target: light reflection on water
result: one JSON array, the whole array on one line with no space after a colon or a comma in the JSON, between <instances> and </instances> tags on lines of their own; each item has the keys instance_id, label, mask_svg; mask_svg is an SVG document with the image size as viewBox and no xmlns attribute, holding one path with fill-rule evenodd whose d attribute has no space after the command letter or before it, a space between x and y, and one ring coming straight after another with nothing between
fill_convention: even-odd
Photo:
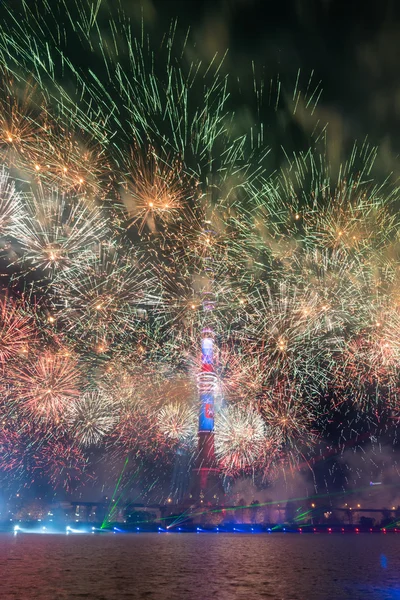
<instances>
[{"instance_id":1,"label":"light reflection on water","mask_svg":"<svg viewBox=\"0 0 400 600\"><path fill-rule=\"evenodd\" d=\"M366 535L317 535L177 534L65 535L0 534L0 600L70 600L77 599L102 600L147 599L164 600L237 600L251 600L262 598L277 600L400 600L400 539L396 536Z\"/></svg>"}]
</instances>

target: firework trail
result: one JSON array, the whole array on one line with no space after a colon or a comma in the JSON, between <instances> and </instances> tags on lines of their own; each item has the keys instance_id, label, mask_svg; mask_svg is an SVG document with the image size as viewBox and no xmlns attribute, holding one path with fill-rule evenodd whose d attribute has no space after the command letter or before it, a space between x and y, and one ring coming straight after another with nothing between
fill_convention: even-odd
<instances>
[{"instance_id":1,"label":"firework trail","mask_svg":"<svg viewBox=\"0 0 400 600\"><path fill-rule=\"evenodd\" d=\"M283 94L281 81L271 84L269 122L260 119L267 85L254 80L257 121L243 129L230 103L235 84L223 71L223 56L206 65L195 59L189 36L181 44L175 23L157 49L143 31L139 36L120 4L103 23L94 7L84 0L75 0L50 8L47 2L22 0L14 12L4 7L5 26L0 29L0 54L3 62L0 95L0 237L4 297L0 304L0 343L1 381L7 406L1 405L0 470L12 476L33 472L69 489L88 476L92 448L170 469L175 455L184 448L194 453L200 356L195 351L205 325L214 331L215 358L216 450L222 473L229 476L260 471L267 480L281 463L295 467L312 455L321 437L328 436L333 419L340 432L338 446L355 427L362 431L365 416L371 437L380 434L398 410L400 300L398 193L398 185L374 177L375 148L356 146L337 170L326 161L323 133L314 135L306 152L283 151L281 162L271 171L264 131L274 129ZM314 108L320 88L301 94L299 79L287 101L288 111ZM84 59L76 65L68 50L72 42Z\"/></svg>"},{"instance_id":2,"label":"firework trail","mask_svg":"<svg viewBox=\"0 0 400 600\"><path fill-rule=\"evenodd\" d=\"M73 437L83 446L98 445L106 435L112 431L116 424L117 420L117 415L111 398L99 390L89 391L82 395L69 409L68 419Z\"/></svg>"},{"instance_id":3,"label":"firework trail","mask_svg":"<svg viewBox=\"0 0 400 600\"><path fill-rule=\"evenodd\" d=\"M26 360L23 364L15 365L10 376L10 381L15 382L14 392L18 399L22 411L26 411L30 416L39 421L54 421L57 425L64 416L66 409L76 400L80 393L81 375L78 366L72 357L48 351L34 358Z\"/></svg>"},{"instance_id":4,"label":"firework trail","mask_svg":"<svg viewBox=\"0 0 400 600\"><path fill-rule=\"evenodd\" d=\"M6 296L0 300L0 360L4 368L6 362L13 358L20 356L26 356L35 342L36 334L33 321L31 317L24 308L24 304L14 301L10 297Z\"/></svg>"},{"instance_id":5,"label":"firework trail","mask_svg":"<svg viewBox=\"0 0 400 600\"><path fill-rule=\"evenodd\" d=\"M87 459L79 448L72 442L55 440L50 444L43 448L38 459L39 466L48 477L54 488L61 487L68 491L72 491L81 480L87 466ZM89 478L88 473L85 478Z\"/></svg>"},{"instance_id":6,"label":"firework trail","mask_svg":"<svg viewBox=\"0 0 400 600\"><path fill-rule=\"evenodd\" d=\"M151 266L134 254L125 255L115 246L108 244L101 244L96 251L82 255L71 264L69 268L61 271L53 283L53 289L58 299L56 307L62 314L68 330L76 332L76 337L83 339L88 338L94 349L104 352L113 338L130 330L135 330L146 315L147 306L157 304L157 282L151 274Z\"/></svg>"},{"instance_id":7,"label":"firework trail","mask_svg":"<svg viewBox=\"0 0 400 600\"><path fill-rule=\"evenodd\" d=\"M177 404L179 403L169 403L162 407L159 411L157 415L158 426L162 434L169 440L181 443L193 444L197 433L197 407L193 407Z\"/></svg>"},{"instance_id":8,"label":"firework trail","mask_svg":"<svg viewBox=\"0 0 400 600\"><path fill-rule=\"evenodd\" d=\"M99 208L88 205L84 198L77 196L67 196L58 189L45 188L41 184L37 189L23 195L21 210L21 215L15 214L11 216L10 223L6 229L6 233L18 241L21 249L21 258L28 268L41 269L49 278L58 270L71 266L72 262L107 237L108 232L106 219Z\"/></svg>"},{"instance_id":9,"label":"firework trail","mask_svg":"<svg viewBox=\"0 0 400 600\"><path fill-rule=\"evenodd\" d=\"M221 462L224 468L227 473L233 473L242 471L248 468L254 468L261 456L265 459L265 454L269 445L273 445L264 421L260 414L238 406L226 408L218 413L215 428L215 445L216 455Z\"/></svg>"}]
</instances>

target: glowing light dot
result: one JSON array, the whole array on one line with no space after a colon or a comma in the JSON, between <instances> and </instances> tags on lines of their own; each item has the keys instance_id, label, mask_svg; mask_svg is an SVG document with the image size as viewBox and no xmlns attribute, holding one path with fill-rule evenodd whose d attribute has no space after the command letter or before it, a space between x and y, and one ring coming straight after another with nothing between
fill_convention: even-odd
<instances>
[{"instance_id":1,"label":"glowing light dot","mask_svg":"<svg viewBox=\"0 0 400 600\"><path fill-rule=\"evenodd\" d=\"M37 172L40 171L40 167L37 163L35 166L35 169Z\"/></svg>"}]
</instances>

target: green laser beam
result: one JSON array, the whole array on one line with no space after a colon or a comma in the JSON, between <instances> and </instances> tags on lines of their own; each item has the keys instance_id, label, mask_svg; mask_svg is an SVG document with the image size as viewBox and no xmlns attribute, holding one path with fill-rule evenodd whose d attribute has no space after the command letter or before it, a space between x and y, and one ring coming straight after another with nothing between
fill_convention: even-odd
<instances>
[{"instance_id":1,"label":"green laser beam","mask_svg":"<svg viewBox=\"0 0 400 600\"><path fill-rule=\"evenodd\" d=\"M127 456L123 467L119 477L116 484L112 497L110 501L110 505L111 507L114 500L118 490L125 470L129 461L129 456ZM105 528L107 523L109 523L108 516L109 516L111 511L109 509L109 511L105 517L102 524L100 528L103 529Z\"/></svg>"}]
</instances>

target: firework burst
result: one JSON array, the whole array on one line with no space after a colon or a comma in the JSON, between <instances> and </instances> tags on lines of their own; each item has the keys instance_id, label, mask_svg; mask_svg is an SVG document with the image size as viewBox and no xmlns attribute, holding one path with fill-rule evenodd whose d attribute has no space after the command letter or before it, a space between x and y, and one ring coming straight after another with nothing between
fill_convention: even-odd
<instances>
[{"instance_id":1,"label":"firework burst","mask_svg":"<svg viewBox=\"0 0 400 600\"><path fill-rule=\"evenodd\" d=\"M195 407L184 405L177 403L168 403L159 410L156 417L159 430L167 440L180 443L189 444L193 444L197 431L198 412Z\"/></svg>"},{"instance_id":2,"label":"firework burst","mask_svg":"<svg viewBox=\"0 0 400 600\"><path fill-rule=\"evenodd\" d=\"M215 429L215 444L216 456L221 463L223 468L227 472L233 472L242 471L248 468L253 468L262 455L263 456L268 445L268 430L261 416L256 412L251 410L247 410L239 406L232 406L222 410L217 415Z\"/></svg>"},{"instance_id":3,"label":"firework burst","mask_svg":"<svg viewBox=\"0 0 400 600\"><path fill-rule=\"evenodd\" d=\"M313 409L313 404L305 400L300 392L301 388L300 382L295 383L281 378L277 380L259 401L260 411L274 438L278 440L286 450L288 457L295 462L302 453L306 451L307 447L312 447L318 438L313 426L316 418L316 413Z\"/></svg>"},{"instance_id":4,"label":"firework burst","mask_svg":"<svg viewBox=\"0 0 400 600\"><path fill-rule=\"evenodd\" d=\"M168 224L175 222L178 214L183 213L193 195L190 189L190 184L185 182L186 178L179 163L169 164L168 159L162 161L153 150L149 150L145 160L141 157L140 150L132 153L132 159L128 169L128 174L122 184L122 198L131 226L136 225L140 233L145 226L155 234L157 230L157 222Z\"/></svg>"},{"instance_id":5,"label":"firework burst","mask_svg":"<svg viewBox=\"0 0 400 600\"><path fill-rule=\"evenodd\" d=\"M314 139L307 152L283 151L281 163L270 176L263 131L275 124L258 122L247 130L238 125L228 103L233 85L216 59L209 65L181 60L194 52L187 37L181 47L174 25L157 51L144 35L136 39L130 20L120 6L112 20L103 23L85 0L54 3L33 0L12 11L5 6L0 51L5 70L0 87L0 237L9 257L2 274L6 286L26 302L15 302L6 295L0 304L0 341L1 383L7 386L7 408L1 406L0 456L2 472L43 471L53 484L71 487L86 474L92 446L162 465L171 464L178 453L193 450L198 393L213 390L216 402L215 448L222 470L229 476L259 470L266 476L289 459L292 466L311 452L331 417L358 424L364 411L379 432L390 409L398 411L399 351L399 247L398 186L372 178L376 151L363 144L335 171ZM204 327L213 330L215 372L203 374L196 351ZM303 100L297 85L289 105L295 112ZM78 65L69 51L72 34L82 61ZM262 114L262 89L255 84L257 115ZM34 449L27 469L22 445ZM279 92L272 112L279 106Z\"/></svg>"},{"instance_id":6,"label":"firework burst","mask_svg":"<svg viewBox=\"0 0 400 600\"><path fill-rule=\"evenodd\" d=\"M157 302L155 278L151 274L150 266L133 254L125 255L113 247L102 244L96 253L81 257L70 268L63 271L54 282L54 289L60 299L59 307L69 328L83 339L90 338L93 347L103 346L107 347L109 339L116 335L122 335L127 331L134 331L146 315L146 308Z\"/></svg>"},{"instance_id":7,"label":"firework burst","mask_svg":"<svg viewBox=\"0 0 400 600\"><path fill-rule=\"evenodd\" d=\"M31 83L16 82L7 70L2 69L0 89L0 161L17 172L31 177L37 174L42 157L43 144L47 138L46 116L43 108L46 103L44 95Z\"/></svg>"},{"instance_id":8,"label":"firework burst","mask_svg":"<svg viewBox=\"0 0 400 600\"><path fill-rule=\"evenodd\" d=\"M113 403L111 398L99 390L87 392L74 402L69 411L68 420L74 438L83 446L87 446L98 445L107 434L113 429L117 422L118 418L118 414Z\"/></svg>"},{"instance_id":9,"label":"firework burst","mask_svg":"<svg viewBox=\"0 0 400 600\"><path fill-rule=\"evenodd\" d=\"M24 364L15 366L12 373L12 380L15 385L14 389L23 410L32 416L35 420L59 423L64 418L66 410L79 397L82 378L76 361L71 357L64 354L57 354L47 351L36 358L30 359Z\"/></svg>"},{"instance_id":10,"label":"firework burst","mask_svg":"<svg viewBox=\"0 0 400 600\"><path fill-rule=\"evenodd\" d=\"M35 342L36 334L33 321L29 314L24 311L24 305L15 302L6 296L0 302L0 361L3 365L11 359L20 356L27 356L31 345Z\"/></svg>"},{"instance_id":11,"label":"firework burst","mask_svg":"<svg viewBox=\"0 0 400 600\"><path fill-rule=\"evenodd\" d=\"M90 475L85 472L88 462L82 451L73 443L66 440L56 440L45 446L41 451L37 460L40 467L48 477L54 488L61 487L68 491L72 491L81 481L83 473L87 479Z\"/></svg>"},{"instance_id":12,"label":"firework burst","mask_svg":"<svg viewBox=\"0 0 400 600\"><path fill-rule=\"evenodd\" d=\"M68 196L56 189L46 188L39 184L36 189L23 195L23 218L13 218L7 231L22 247L22 256L21 260L31 268L40 269L50 276L56 271L67 267L87 250L94 246L107 236L108 231L105 218L100 209L88 203L84 198L77 196Z\"/></svg>"},{"instance_id":13,"label":"firework burst","mask_svg":"<svg viewBox=\"0 0 400 600\"><path fill-rule=\"evenodd\" d=\"M9 227L12 222L21 222L23 215L22 194L16 190L15 182L10 178L7 170L3 165L0 169L0 235L6 235L9 231Z\"/></svg>"}]
</instances>

